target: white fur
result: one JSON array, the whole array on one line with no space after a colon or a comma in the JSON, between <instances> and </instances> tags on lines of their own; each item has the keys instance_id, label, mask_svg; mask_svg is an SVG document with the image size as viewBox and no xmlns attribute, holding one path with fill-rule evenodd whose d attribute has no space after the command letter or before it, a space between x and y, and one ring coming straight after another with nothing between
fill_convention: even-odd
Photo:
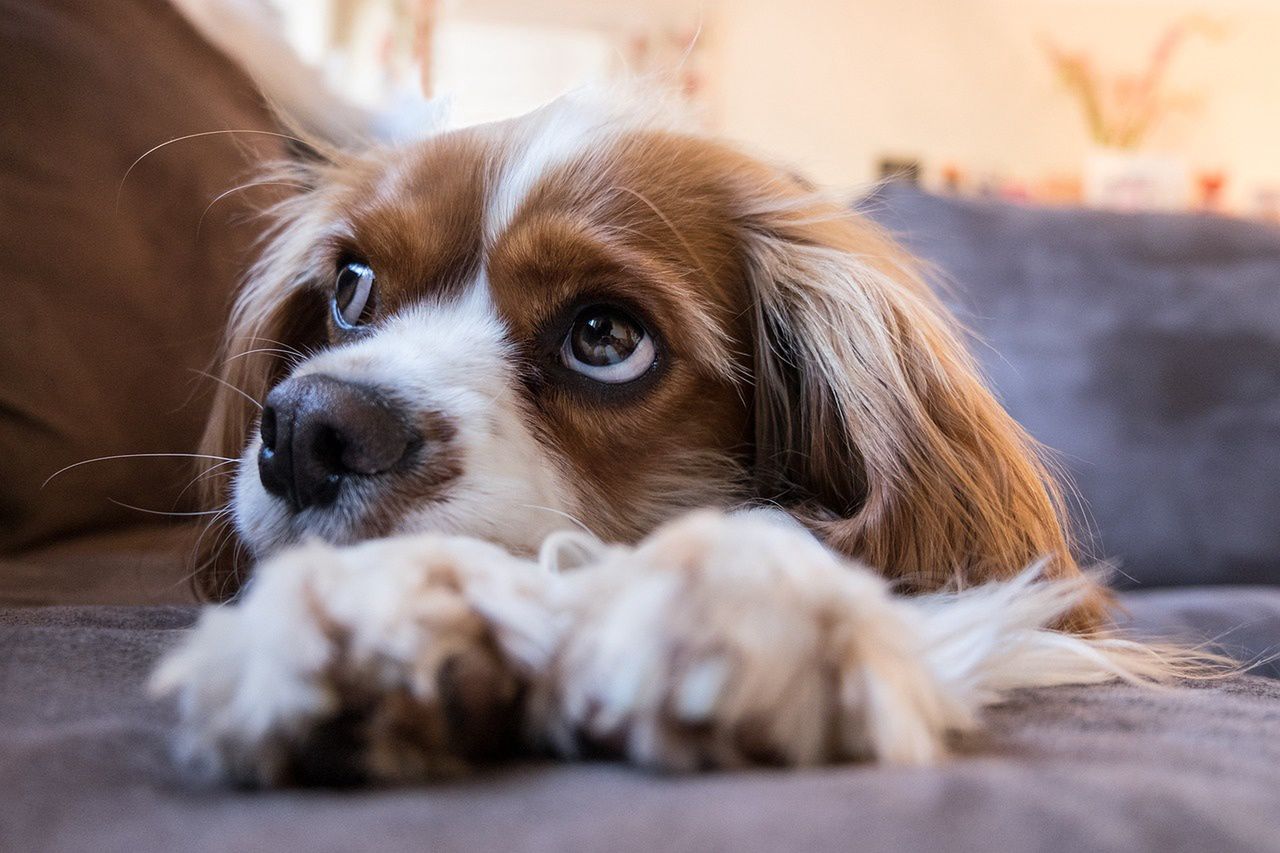
<instances>
[{"instance_id":1,"label":"white fur","mask_svg":"<svg viewBox=\"0 0 1280 853\"><path fill-rule=\"evenodd\" d=\"M504 170L496 182L487 203L485 227L486 240L490 245L508 228L532 190L542 178L582 157L590 157L607 148L607 141L630 129L666 130L677 131L687 128L686 112L660 93L631 91L620 87L588 87L570 92L534 111L513 121L496 124L504 140L510 139L513 131L515 148L507 158Z\"/></svg>"},{"instance_id":2,"label":"white fur","mask_svg":"<svg viewBox=\"0 0 1280 853\"><path fill-rule=\"evenodd\" d=\"M765 517L697 513L661 529L634 548L579 542L574 570L560 574L476 540L430 534L373 541L346 548L312 544L289 550L263 565L242 604L206 610L195 630L166 658L151 682L155 692L179 696L187 754L224 773L269 781L310 726L336 711L341 698L325 675L340 654L370 682L406 688L423 706L436 702L437 677L448 659L488 636L534 689L527 720L530 738L571 757L583 736L620 744L630 760L669 771L769 761L798 765L854 758L920 765L946 755L945 735L977 726L982 709L1018 688L1109 680L1160 681L1170 673L1144 646L1114 639L1069 636L1047 629L1086 592L1082 583L1041 581L1032 569L1017 580L921 598L898 598L878 574L837 558L807 533ZM448 756L406 756L395 767L418 769L443 766ZM563 551L564 534L544 554Z\"/></svg>"},{"instance_id":3,"label":"white fur","mask_svg":"<svg viewBox=\"0 0 1280 853\"><path fill-rule=\"evenodd\" d=\"M516 551L532 553L550 532L567 526L578 509L569 501L573 491L563 482L564 463L533 435L518 401L514 358L504 324L498 318L483 279L455 300L419 305L393 317L363 340L323 351L303 361L290 375L295 377L319 374L374 387L406 407L410 418L433 411L446 416L457 428L450 452L461 453L461 476L447 484L440 498L421 502L395 524L394 532L459 532L496 542ZM334 506L294 513L265 491L258 477L255 462L261 439L255 434L241 458L232 505L236 527L255 554L262 556L306 536L319 536L329 541L350 542L361 538L365 513L377 508L379 483L348 483Z\"/></svg>"},{"instance_id":4,"label":"white fur","mask_svg":"<svg viewBox=\"0 0 1280 853\"><path fill-rule=\"evenodd\" d=\"M523 668L541 668L551 652L540 598L548 575L534 563L511 557L499 547L478 540L439 536L374 540L341 550L315 541L290 550L260 567L250 592L239 605L208 608L180 648L167 656L150 681L154 693L177 693L184 726L178 745L179 755L203 773L246 781L272 781L283 770L291 742L303 736L312 723L338 710L341 697L325 674L338 655L334 630L342 631L344 660L374 684L407 689L423 705L436 702L437 674L451 656L478 642L493 628L506 656Z\"/></svg>"},{"instance_id":5,"label":"white fur","mask_svg":"<svg viewBox=\"0 0 1280 853\"><path fill-rule=\"evenodd\" d=\"M565 109L558 101L521 119L523 127L515 143L518 147L505 161L504 170L495 183L486 206L485 235L486 241L490 246L506 231L532 189L545 175L584 153L594 139L603 132L601 117L582 110Z\"/></svg>"}]
</instances>

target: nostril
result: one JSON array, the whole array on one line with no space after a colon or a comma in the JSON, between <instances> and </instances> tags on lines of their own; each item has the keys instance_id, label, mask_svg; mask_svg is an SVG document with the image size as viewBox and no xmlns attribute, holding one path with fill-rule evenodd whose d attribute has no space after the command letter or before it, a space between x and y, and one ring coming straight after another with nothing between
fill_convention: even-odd
<instances>
[{"instance_id":1,"label":"nostril","mask_svg":"<svg viewBox=\"0 0 1280 853\"><path fill-rule=\"evenodd\" d=\"M342 461L348 442L340 430L329 424L313 421L308 435L303 436L302 456L295 462L295 488L302 506L326 506L337 498L343 478L350 472Z\"/></svg>"},{"instance_id":2,"label":"nostril","mask_svg":"<svg viewBox=\"0 0 1280 853\"><path fill-rule=\"evenodd\" d=\"M344 482L353 478L369 478L393 472L418 452L424 440L398 406L373 389L319 374L287 379L267 394L259 423L261 444L258 455L260 480L267 491L288 501L296 511L329 505L338 499Z\"/></svg>"},{"instance_id":3,"label":"nostril","mask_svg":"<svg viewBox=\"0 0 1280 853\"><path fill-rule=\"evenodd\" d=\"M268 405L263 409L260 424L260 434L263 447L269 449L274 450L276 445L277 433L277 421L275 407Z\"/></svg>"},{"instance_id":4,"label":"nostril","mask_svg":"<svg viewBox=\"0 0 1280 853\"><path fill-rule=\"evenodd\" d=\"M261 441L258 453L258 468L260 482L268 492L296 504L296 496L292 485L293 479L293 461L289 446L288 421L284 421L285 435L280 434L280 424L275 406L269 404L263 408L259 428Z\"/></svg>"},{"instance_id":5,"label":"nostril","mask_svg":"<svg viewBox=\"0 0 1280 853\"><path fill-rule=\"evenodd\" d=\"M347 447L347 443L343 436L332 426L325 425L316 429L310 450L311 456L324 470L333 474L346 473L347 469L343 459Z\"/></svg>"}]
</instances>

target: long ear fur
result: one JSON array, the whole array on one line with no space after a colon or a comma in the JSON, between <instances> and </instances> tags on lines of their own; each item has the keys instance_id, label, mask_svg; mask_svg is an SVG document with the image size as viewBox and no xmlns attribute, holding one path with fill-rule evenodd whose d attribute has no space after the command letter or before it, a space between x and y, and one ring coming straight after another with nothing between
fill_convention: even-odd
<instances>
[{"instance_id":1,"label":"long ear fur","mask_svg":"<svg viewBox=\"0 0 1280 853\"><path fill-rule=\"evenodd\" d=\"M327 167L331 154L308 161L278 165L271 178L302 190L267 213L273 223L264 237L265 249L252 269L234 304L215 370L219 383L199 451L206 455L237 458L244 450L266 394L307 351L324 341L325 299L312 285L320 271L313 269L316 241L324 236L323 204L316 201L312 191L319 171ZM219 512L202 533L195 549L193 584L201 599L219 601L232 597L244 582L247 557L235 532L229 512ZM229 504L234 472L222 467L215 476L201 477L202 503L207 510L225 510Z\"/></svg>"},{"instance_id":2,"label":"long ear fur","mask_svg":"<svg viewBox=\"0 0 1280 853\"><path fill-rule=\"evenodd\" d=\"M927 590L1012 577L1037 560L1047 558L1047 577L1074 577L1080 573L1072 554L1060 490L1039 457L1039 448L986 390L951 318L924 281L919 265L876 226L837 204L800 189L791 180L778 178L744 210L748 275L755 310L756 433L761 493L784 502L831 546L901 580L908 589ZM1091 628L1103 612L1100 590L1075 612L1070 627Z\"/></svg>"}]
</instances>

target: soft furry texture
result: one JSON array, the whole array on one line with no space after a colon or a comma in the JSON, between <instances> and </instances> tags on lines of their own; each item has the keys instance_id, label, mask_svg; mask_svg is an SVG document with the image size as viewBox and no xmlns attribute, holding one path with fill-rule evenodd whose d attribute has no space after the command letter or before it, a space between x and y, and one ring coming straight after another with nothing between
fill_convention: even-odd
<instances>
[{"instance_id":1,"label":"soft furry texture","mask_svg":"<svg viewBox=\"0 0 1280 853\"><path fill-rule=\"evenodd\" d=\"M297 192L277 208L262 256L234 308L205 452L240 461L231 477L207 479L215 520L196 580L208 597L242 601L210 612L155 676L156 691L179 695L188 751L222 773L253 782L425 779L521 750L614 755L669 770L868 759L915 765L941 758L948 733L977 726L981 709L1019 688L1120 678L1155 684L1189 671L1186 657L1101 634L1106 595L1075 563L1059 491L1032 442L983 385L954 325L909 257L871 223L784 172L672 123L662 106L579 93L512 121L426 134L412 143L353 145L344 133L308 142L312 156L275 176ZM303 500L263 472L280 453L272 391L318 381L359 391L412 437L399 463L370 470L344 467L343 423L327 420L332 485L323 501ZM645 358L621 381L603 380L571 359L574 328L599 307L629 317ZM353 264L374 282L354 324L343 319L338 283ZM292 454L322 452L293 438Z\"/></svg>"},{"instance_id":2,"label":"soft furry texture","mask_svg":"<svg viewBox=\"0 0 1280 853\"><path fill-rule=\"evenodd\" d=\"M983 386L957 332L909 257L869 222L775 170L719 144L579 95L514 121L440 134L412 145L325 154L322 161L290 165L283 180L308 189L279 207L266 250L236 306L227 342L219 399L203 450L215 456L245 456L236 484L235 531L211 532L199 585L213 599L231 595L245 576L244 553L260 556L312 532L337 542L412 530L444 530L493 538L499 516L506 546L529 553L570 515L602 538L633 541L685 509L767 502L792 512L833 549L869 563L915 591L1010 576L1040 558L1053 578L1076 575L1058 491L1031 441ZM506 428L528 431L487 455L536 462L543 474L511 472L524 497L478 508L487 489L474 452L449 495L406 512L402 486L351 496L326 516L286 517L256 488L255 402L284 377L313 373L372 383L419 412L441 411L471 438L494 420L483 405L450 409L448 397L502 390ZM541 337L566 305L619 300L654 325L663 342L660 377L642 393L591 399L549 376ZM326 326L328 291L337 259L352 252L379 262L381 323L354 340ZM447 346L430 327L463 328L493 327L489 355ZM1101 599L1096 595L1076 609L1077 626L1097 625ZM228 504L228 478L211 478L208 499L213 508ZM627 469L626 483L597 473L616 464ZM511 461L484 477L498 484Z\"/></svg>"},{"instance_id":3,"label":"soft furry texture","mask_svg":"<svg viewBox=\"0 0 1280 853\"><path fill-rule=\"evenodd\" d=\"M177 694L184 722L182 754L203 771L249 784L403 782L453 775L475 762L523 752L624 757L657 770L683 771L765 764L792 766L862 758L907 765L934 762L946 755L948 734L977 727L982 709L1021 688L1122 679L1152 685L1198 671L1192 659L1115 637L1081 637L1048 629L1089 592L1079 581L1045 582L1036 570L960 592L898 597L876 572L841 559L796 526L762 518L699 513L672 523L634 547L604 545L578 534L552 543L539 564L470 538L421 534L337 548L313 542L266 563L242 604L210 610L152 678L156 694Z\"/></svg>"}]
</instances>

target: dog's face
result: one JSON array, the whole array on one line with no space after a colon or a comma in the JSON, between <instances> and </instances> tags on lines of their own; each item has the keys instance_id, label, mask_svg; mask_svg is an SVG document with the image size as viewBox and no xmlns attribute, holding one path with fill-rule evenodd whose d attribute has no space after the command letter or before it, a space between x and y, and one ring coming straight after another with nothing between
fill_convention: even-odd
<instances>
[{"instance_id":1,"label":"dog's face","mask_svg":"<svg viewBox=\"0 0 1280 853\"><path fill-rule=\"evenodd\" d=\"M961 572L1014 571L1043 553L1070 563L1048 483L1025 438L978 382L943 313L904 254L864 220L808 191L791 177L717 143L565 100L521 119L442 134L400 149L337 154L292 176L304 190L282 207L275 232L232 317L223 379L251 399L227 389L219 398L205 448L242 457L229 489L215 490L215 503L230 502L236 533L257 558L311 535L339 543L412 530L466 533L530 553L551 531L580 523L604 539L633 540L682 510L763 500L783 504L835 548L927 585ZM231 574L208 573L205 591L226 595Z\"/></svg>"},{"instance_id":2,"label":"dog's face","mask_svg":"<svg viewBox=\"0 0 1280 853\"><path fill-rule=\"evenodd\" d=\"M574 518L607 538L634 538L679 508L722 503L741 495L751 428L741 381L750 371L742 345L750 329L744 271L731 221L732 201L723 182L724 152L691 139L646 132L609 133L552 115L449 134L334 169L309 197L308 232L288 235L310 298L299 303L320 331L309 344L317 350L292 366L266 398L259 429L252 431L235 484L234 522L256 554L311 535L342 542L403 531L438 530L477 535L526 552Z\"/></svg>"}]
</instances>

